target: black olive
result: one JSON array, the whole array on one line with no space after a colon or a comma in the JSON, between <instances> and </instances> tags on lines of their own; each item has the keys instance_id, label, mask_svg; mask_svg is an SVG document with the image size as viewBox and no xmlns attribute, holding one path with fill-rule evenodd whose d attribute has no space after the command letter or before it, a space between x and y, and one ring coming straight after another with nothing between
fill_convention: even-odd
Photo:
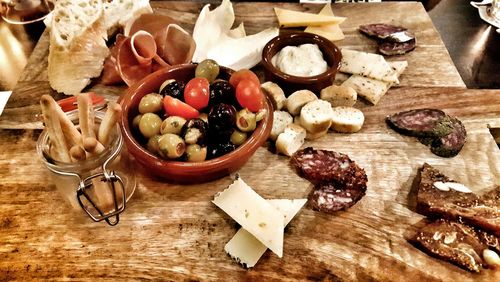
<instances>
[{"instance_id":1,"label":"black olive","mask_svg":"<svg viewBox=\"0 0 500 282\"><path fill-rule=\"evenodd\" d=\"M236 110L232 105L220 103L212 107L210 111L208 116L208 120L210 131L214 132L218 132L227 131L234 128L236 123L236 114L237 114Z\"/></svg>"},{"instance_id":2,"label":"black olive","mask_svg":"<svg viewBox=\"0 0 500 282\"><path fill-rule=\"evenodd\" d=\"M210 99L209 106L212 106L221 103L231 104L233 105L237 104L236 101L235 90L233 86L228 82L224 80L216 80L215 82L210 85Z\"/></svg>"},{"instance_id":3,"label":"black olive","mask_svg":"<svg viewBox=\"0 0 500 282\"><path fill-rule=\"evenodd\" d=\"M187 144L192 144L205 145L206 143L208 132L208 126L206 122L199 118L194 118L196 119L191 119L186 122L182 128L180 136L182 137Z\"/></svg>"},{"instance_id":4,"label":"black olive","mask_svg":"<svg viewBox=\"0 0 500 282\"><path fill-rule=\"evenodd\" d=\"M160 90L160 94L163 96L167 95L178 99L182 101L184 101L184 90L185 86L184 82L180 81L174 81L169 83Z\"/></svg>"},{"instance_id":5,"label":"black olive","mask_svg":"<svg viewBox=\"0 0 500 282\"><path fill-rule=\"evenodd\" d=\"M218 143L211 145L208 146L207 159L211 159L219 157L228 153L235 150L237 146L229 142L225 142L227 143Z\"/></svg>"}]
</instances>

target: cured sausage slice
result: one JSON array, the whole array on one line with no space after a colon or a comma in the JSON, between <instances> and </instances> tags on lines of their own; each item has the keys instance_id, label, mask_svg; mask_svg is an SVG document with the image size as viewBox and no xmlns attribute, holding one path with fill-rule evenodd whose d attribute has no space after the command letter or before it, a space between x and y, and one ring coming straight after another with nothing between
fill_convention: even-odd
<instances>
[{"instance_id":1,"label":"cured sausage slice","mask_svg":"<svg viewBox=\"0 0 500 282\"><path fill-rule=\"evenodd\" d=\"M380 23L374 23L376 24L371 24L363 25L359 26L359 31L369 36L374 37L381 39L385 39L391 35L392 34L398 32L405 31L408 29L403 27Z\"/></svg>"},{"instance_id":2,"label":"cured sausage slice","mask_svg":"<svg viewBox=\"0 0 500 282\"><path fill-rule=\"evenodd\" d=\"M347 209L356 203L365 195L367 187L367 176L364 170L360 167L346 155L341 153L324 150L318 150L308 147L297 152L292 156L291 163L299 172L305 178L316 184L315 189L310 196L311 206L316 210L328 213Z\"/></svg>"},{"instance_id":3,"label":"cured sausage slice","mask_svg":"<svg viewBox=\"0 0 500 282\"><path fill-rule=\"evenodd\" d=\"M413 39L412 40L405 42L400 43L396 42L384 42L380 44L379 43L378 49L381 54L392 56L390 55L401 55L411 51L416 48L416 41L417 40Z\"/></svg>"},{"instance_id":4,"label":"cured sausage slice","mask_svg":"<svg viewBox=\"0 0 500 282\"><path fill-rule=\"evenodd\" d=\"M386 118L387 123L396 131L402 134L418 137L434 137L447 135L451 132L452 128L449 124L449 122L443 124L443 122L447 116L444 112L438 109L415 109L394 114ZM441 129L442 126L445 129Z\"/></svg>"},{"instance_id":5,"label":"cured sausage slice","mask_svg":"<svg viewBox=\"0 0 500 282\"><path fill-rule=\"evenodd\" d=\"M452 127L451 133L440 138L435 138L431 145L431 152L439 156L444 157L453 157L457 155L466 143L466 131L461 121L456 118L450 118Z\"/></svg>"},{"instance_id":6,"label":"cured sausage slice","mask_svg":"<svg viewBox=\"0 0 500 282\"><path fill-rule=\"evenodd\" d=\"M333 184L323 184L315 187L315 190L311 194L309 198L310 200L310 204L314 210L315 210L327 213L331 213L336 211L345 210L352 206L360 200L365 194L366 190L366 186L364 186L364 189L348 188L340 188Z\"/></svg>"}]
</instances>

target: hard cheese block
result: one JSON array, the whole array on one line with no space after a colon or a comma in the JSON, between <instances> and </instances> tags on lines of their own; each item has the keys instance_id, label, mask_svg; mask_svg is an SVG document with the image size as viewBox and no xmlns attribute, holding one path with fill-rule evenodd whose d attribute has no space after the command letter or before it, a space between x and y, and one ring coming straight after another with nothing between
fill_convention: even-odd
<instances>
[{"instance_id":1,"label":"hard cheese block","mask_svg":"<svg viewBox=\"0 0 500 282\"><path fill-rule=\"evenodd\" d=\"M357 92L357 94L374 105L376 105L385 94L388 90L393 84L392 82L387 82L374 79L357 75L353 75L341 84L352 88ZM408 65L407 61L397 61L393 62L389 62L389 64L397 74L398 76L402 74Z\"/></svg>"},{"instance_id":2,"label":"hard cheese block","mask_svg":"<svg viewBox=\"0 0 500 282\"><path fill-rule=\"evenodd\" d=\"M340 24L327 24L329 25L317 26L308 26L305 30L305 32L316 34L324 37L331 41L335 41L344 39L345 37L339 25ZM323 9L319 12L319 15L328 16L334 16L334 14L331 8L331 4L326 4Z\"/></svg>"},{"instance_id":3,"label":"hard cheese block","mask_svg":"<svg viewBox=\"0 0 500 282\"><path fill-rule=\"evenodd\" d=\"M239 177L226 189L214 197L213 203L223 210L245 229L259 240L263 244L281 258L283 251L284 218L282 213L280 212L252 189Z\"/></svg>"},{"instance_id":4,"label":"hard cheese block","mask_svg":"<svg viewBox=\"0 0 500 282\"><path fill-rule=\"evenodd\" d=\"M280 26L285 27L290 27L313 26L318 26L330 24L339 24L343 22L347 18L341 17L318 15L314 14L283 9L274 7L274 9Z\"/></svg>"},{"instance_id":5,"label":"hard cheese block","mask_svg":"<svg viewBox=\"0 0 500 282\"><path fill-rule=\"evenodd\" d=\"M230 241L225 246L225 250L233 259L249 268L254 266L267 249L268 248L250 233L243 228L240 228ZM266 200L284 216L285 220L285 226L288 224L304 205L307 201L307 199L296 199L292 200L288 199L275 199L271 200Z\"/></svg>"},{"instance_id":6,"label":"hard cheese block","mask_svg":"<svg viewBox=\"0 0 500 282\"><path fill-rule=\"evenodd\" d=\"M388 82L399 83L397 76L397 74L389 65L385 60L383 56L376 54L368 53L352 50L342 49L342 58L340 66L340 71L346 73L355 74L371 78Z\"/></svg>"}]
</instances>

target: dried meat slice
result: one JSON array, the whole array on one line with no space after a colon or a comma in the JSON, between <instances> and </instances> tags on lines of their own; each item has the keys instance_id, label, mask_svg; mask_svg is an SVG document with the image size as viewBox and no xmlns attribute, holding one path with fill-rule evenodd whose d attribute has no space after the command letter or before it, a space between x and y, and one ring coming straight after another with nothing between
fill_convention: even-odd
<instances>
[{"instance_id":1,"label":"dried meat slice","mask_svg":"<svg viewBox=\"0 0 500 282\"><path fill-rule=\"evenodd\" d=\"M482 196L479 196L463 188L459 189L449 189L447 183L457 183L428 164L424 164L420 173L420 180L417 195L417 212L427 216L459 220L467 224L480 228L497 236L500 236L500 208L498 199L500 198L500 186ZM453 185L459 187L461 185Z\"/></svg>"},{"instance_id":2,"label":"dried meat slice","mask_svg":"<svg viewBox=\"0 0 500 282\"><path fill-rule=\"evenodd\" d=\"M475 272L479 272L486 264L483 258L483 254L484 250L495 250L498 254L500 251L499 242L499 238L485 232L476 230L473 228L460 223L441 219L430 223L418 230L416 234L410 241L414 244L435 257L448 261L468 270Z\"/></svg>"},{"instance_id":3,"label":"dried meat slice","mask_svg":"<svg viewBox=\"0 0 500 282\"><path fill-rule=\"evenodd\" d=\"M365 194L366 190L366 186L362 187L352 188L354 187L345 187L341 188L335 185L330 183L331 184L323 184L316 186L314 191L311 194L309 198L311 207L315 210L327 213L331 213L342 210L346 210L358 202Z\"/></svg>"},{"instance_id":4,"label":"dried meat slice","mask_svg":"<svg viewBox=\"0 0 500 282\"><path fill-rule=\"evenodd\" d=\"M381 39L383 40L390 36L391 34L407 30L408 29L400 26L396 26L388 24L378 23L374 23L376 24L371 24L363 25L359 26L359 30L366 35L369 36Z\"/></svg>"},{"instance_id":5,"label":"dried meat slice","mask_svg":"<svg viewBox=\"0 0 500 282\"><path fill-rule=\"evenodd\" d=\"M444 157L453 157L457 155L462 149L466 142L467 136L465 128L461 121L456 118L450 118L450 123L452 127L452 131L448 134L440 138L435 138L431 145L431 152L439 156Z\"/></svg>"},{"instance_id":6,"label":"dried meat slice","mask_svg":"<svg viewBox=\"0 0 500 282\"><path fill-rule=\"evenodd\" d=\"M442 137L452 132L453 128L449 119L445 113L438 109L430 109L427 108L423 109L417 109L400 112L387 117L386 120L389 126L399 133L410 136L421 137Z\"/></svg>"},{"instance_id":7,"label":"dried meat slice","mask_svg":"<svg viewBox=\"0 0 500 282\"><path fill-rule=\"evenodd\" d=\"M384 42L379 44L378 49L378 50L381 54L390 56L395 55L402 55L411 51L415 49L416 45L416 41L415 39L411 39L411 40L404 42Z\"/></svg>"}]
</instances>

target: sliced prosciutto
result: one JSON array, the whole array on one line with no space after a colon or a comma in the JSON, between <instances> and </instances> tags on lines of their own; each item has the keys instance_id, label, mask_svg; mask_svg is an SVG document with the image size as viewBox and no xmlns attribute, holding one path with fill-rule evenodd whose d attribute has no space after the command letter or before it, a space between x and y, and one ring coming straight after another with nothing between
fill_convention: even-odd
<instances>
[{"instance_id":1,"label":"sliced prosciutto","mask_svg":"<svg viewBox=\"0 0 500 282\"><path fill-rule=\"evenodd\" d=\"M190 62L193 56L196 46L195 42L191 35L179 26L175 24L171 24L164 28L155 34L155 40L157 44L158 50L158 55L172 65L182 64Z\"/></svg>"}]
</instances>

